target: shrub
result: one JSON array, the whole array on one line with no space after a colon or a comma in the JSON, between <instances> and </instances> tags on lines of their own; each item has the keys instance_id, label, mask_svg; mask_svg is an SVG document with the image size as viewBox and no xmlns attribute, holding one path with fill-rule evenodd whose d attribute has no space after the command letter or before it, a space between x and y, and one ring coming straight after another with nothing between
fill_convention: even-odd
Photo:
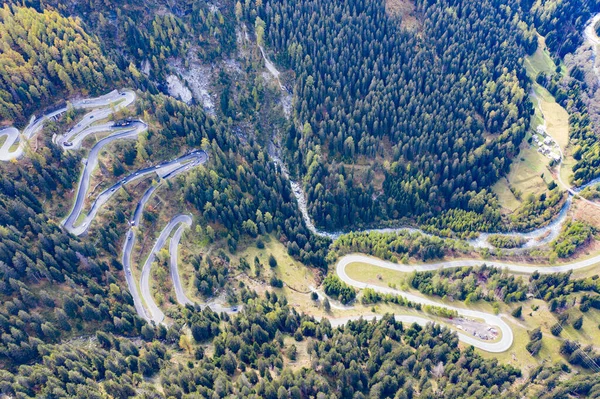
<instances>
[{"instance_id":1,"label":"shrub","mask_svg":"<svg viewBox=\"0 0 600 399\"><path fill-rule=\"evenodd\" d=\"M272 276L270 280L270 284L272 287L281 288L283 287L283 281L275 276Z\"/></svg>"},{"instance_id":2,"label":"shrub","mask_svg":"<svg viewBox=\"0 0 600 399\"><path fill-rule=\"evenodd\" d=\"M563 328L561 324L559 323L555 323L551 328L551 333L555 336L559 336L561 333Z\"/></svg>"},{"instance_id":3,"label":"shrub","mask_svg":"<svg viewBox=\"0 0 600 399\"><path fill-rule=\"evenodd\" d=\"M573 327L577 330L580 330L582 328L583 320L583 316L578 317L573 323Z\"/></svg>"},{"instance_id":4,"label":"shrub","mask_svg":"<svg viewBox=\"0 0 600 399\"><path fill-rule=\"evenodd\" d=\"M512 312L512 316L516 318L521 318L522 312L522 306L519 306Z\"/></svg>"},{"instance_id":5,"label":"shrub","mask_svg":"<svg viewBox=\"0 0 600 399\"><path fill-rule=\"evenodd\" d=\"M268 262L270 267L273 268L277 266L278 264L276 259L271 253L269 256Z\"/></svg>"}]
</instances>

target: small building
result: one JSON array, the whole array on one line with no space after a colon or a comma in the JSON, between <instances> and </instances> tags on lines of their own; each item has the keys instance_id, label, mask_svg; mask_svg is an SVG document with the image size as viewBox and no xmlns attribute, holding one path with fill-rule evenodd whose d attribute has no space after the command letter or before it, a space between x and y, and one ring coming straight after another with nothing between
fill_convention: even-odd
<instances>
[{"instance_id":1,"label":"small building","mask_svg":"<svg viewBox=\"0 0 600 399\"><path fill-rule=\"evenodd\" d=\"M546 137L544 140L544 144L548 145L552 143L552 141L553 141L551 137Z\"/></svg>"},{"instance_id":2,"label":"small building","mask_svg":"<svg viewBox=\"0 0 600 399\"><path fill-rule=\"evenodd\" d=\"M538 125L536 129L537 133L542 135L546 135L545 127L542 125Z\"/></svg>"},{"instance_id":3,"label":"small building","mask_svg":"<svg viewBox=\"0 0 600 399\"><path fill-rule=\"evenodd\" d=\"M544 145L542 147L542 153L546 155L550 153L550 150L548 146Z\"/></svg>"}]
</instances>

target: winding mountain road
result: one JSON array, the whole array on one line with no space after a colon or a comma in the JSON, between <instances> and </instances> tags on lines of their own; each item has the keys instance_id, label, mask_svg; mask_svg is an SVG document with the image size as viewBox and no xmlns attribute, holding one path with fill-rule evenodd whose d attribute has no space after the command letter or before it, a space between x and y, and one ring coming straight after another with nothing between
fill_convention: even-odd
<instances>
[{"instance_id":1,"label":"winding mountain road","mask_svg":"<svg viewBox=\"0 0 600 399\"><path fill-rule=\"evenodd\" d=\"M8 161L20 157L23 150L21 145L14 151L10 151L11 147L19 140L19 130L14 127L9 127L4 129L0 130L0 137L6 136L5 140L3 144L0 148L0 161Z\"/></svg>"},{"instance_id":2,"label":"winding mountain road","mask_svg":"<svg viewBox=\"0 0 600 399\"><path fill-rule=\"evenodd\" d=\"M149 175L156 174L158 178L169 179L191 167L205 163L208 158L207 154L203 151L196 151L171 161L139 170L120 180L98 195L98 196L92 204L90 210L81 223L76 224L81 215L87 192L89 188L91 174L96 165L98 153L102 147L113 140L136 137L141 131L129 131L109 136L97 143L91 151L87 162L79 182L74 206L70 213L63 221L64 227L70 232L76 235L81 235L86 232L101 206L105 204L117 191L118 189L134 180L140 179Z\"/></svg>"},{"instance_id":3,"label":"winding mountain road","mask_svg":"<svg viewBox=\"0 0 600 399\"><path fill-rule=\"evenodd\" d=\"M530 274L536 271L541 274L545 274L572 271L592 266L600 263L600 255L591 258L555 266L531 265L524 265L512 263L486 260L458 260L410 265L398 264L361 254L349 254L340 258L336 265L336 273L343 282L358 289L370 288L383 294L399 295L410 301L424 305L438 306L457 311L462 316L482 319L486 324L496 326L501 329L502 335L499 342L490 342L482 341L459 332L459 338L464 342L489 352L502 352L509 349L513 341L513 334L511 329L501 317L482 312L461 308L454 307L408 292L392 288L369 284L352 279L346 272L346 266L355 263L361 263L376 267L407 273L415 271L430 271L468 266L480 266L485 263L487 265L505 269L517 273ZM406 321L406 316L399 315L396 319ZM422 324L430 320L422 318ZM359 317L349 318L354 320Z\"/></svg>"},{"instance_id":4,"label":"winding mountain road","mask_svg":"<svg viewBox=\"0 0 600 399\"><path fill-rule=\"evenodd\" d=\"M65 228L70 232L76 235L80 235L87 231L89 224L96 214L98 207L108 200L114 191L106 191L100 194L96 200L90 212L87 216L84 221L77 226L75 224L81 213L89 187L92 174L97 165L98 157L104 146L116 140L131 139L135 139L139 134L147 129L147 125L142 122L136 122L129 128L111 135L97 142L90 151L87 161L84 161L84 168L80 177L76 194L74 206L69 214L62 223Z\"/></svg>"},{"instance_id":5,"label":"winding mountain road","mask_svg":"<svg viewBox=\"0 0 600 399\"><path fill-rule=\"evenodd\" d=\"M353 279L346 274L346 270L347 265L357 262L366 263L373 266L391 269L398 270L395 266L399 266L402 271L407 271L419 270L419 266L412 267L410 266L398 265L362 255L348 255L341 258L338 262L336 268L336 272L340 279L350 286L360 289L370 288L380 293L385 294L399 295L405 298L409 301L423 305L442 307L457 312L462 316L481 319L489 326L497 326L501 332L500 340L496 342L489 342L480 340L472 336L458 332L459 339L464 342L486 351L495 353L504 352L510 348L514 340L512 329L508 325L501 317L483 312L462 308L455 307L448 305L405 291L398 290L393 288L367 284ZM398 320L405 320L407 316L397 315ZM420 324L432 321L425 318L418 318L422 319ZM442 264L438 264L438 268L442 268Z\"/></svg>"},{"instance_id":6,"label":"winding mountain road","mask_svg":"<svg viewBox=\"0 0 600 399\"><path fill-rule=\"evenodd\" d=\"M149 187L144 194L136 206L133 217L130 223L130 228L127 233L122 252L122 262L125 272L127 284L132 295L137 313L148 321L153 321L158 324L164 320L164 315L156 305L150 293L148 275L149 277L150 266L155 255L164 244L159 246L156 251L152 251L148 259L152 258L148 266L144 265L140 282L140 288L142 291L143 302L139 295L137 286L132 274L131 259L136 237L136 226L139 226L144 207L152 195L160 185L160 182ZM167 180L191 168L205 163L208 159L208 155L203 151L197 151L163 165L178 165L176 169L172 170L163 176L163 179ZM121 181L115 184L113 188L124 184L143 175L143 170L130 175ZM143 305L145 300L151 314L147 313ZM157 167L144 169L153 173ZM169 224L161 233L159 240L169 227ZM114 193L111 187L104 192ZM183 216L189 217L189 223L191 226L191 217L184 215ZM182 160L189 160L189 163L183 163ZM144 270L146 270L146 277L144 277Z\"/></svg>"},{"instance_id":7,"label":"winding mountain road","mask_svg":"<svg viewBox=\"0 0 600 399\"><path fill-rule=\"evenodd\" d=\"M164 322L165 315L155 302L152 296L150 286L150 281L151 267L158 252L165 246L168 239L174 229L177 228L170 240L169 245L169 252L170 256L169 263L170 273L176 295L177 303L183 306L188 305L194 305L195 303L187 297L181 283L178 267L178 248L180 240L184 230L191 227L192 223L192 216L188 214L182 214L174 216L161 232L143 266L140 281L140 287L143 299L149 311L148 321L152 321L157 324ZM226 307L214 300L205 304L197 304L202 307L209 307L218 314L223 312L231 314L239 312L242 307L238 306ZM131 246L128 250L130 254ZM143 203L139 206L143 207Z\"/></svg>"},{"instance_id":8,"label":"winding mountain road","mask_svg":"<svg viewBox=\"0 0 600 399\"><path fill-rule=\"evenodd\" d=\"M76 109L80 109L101 108L88 113L84 117L66 136L70 137L80 133L88 127L96 120L104 119L114 112L126 107L135 101L136 96L134 92L129 90L123 91L115 90L107 94L96 98L74 100L70 105ZM29 123L20 135L18 129L11 127L0 130L0 136L6 136L6 140L0 149L0 161L8 161L20 158L23 154L26 143L40 131L46 121L57 118L69 109L66 107L62 107L46 114L40 118L32 117ZM15 150L10 150L14 145L19 145Z\"/></svg>"},{"instance_id":9,"label":"winding mountain road","mask_svg":"<svg viewBox=\"0 0 600 399\"><path fill-rule=\"evenodd\" d=\"M107 95L90 99L77 100L71 105L75 108L95 108L84 116L74 127L64 134L53 137L53 141L65 150L79 149L85 138L93 134L110 134L94 145L90 151L80 178L72 210L62 223L66 230L76 235L81 235L85 233L101 207L122 187L132 181L156 174L159 178L167 180L191 168L206 162L209 156L203 151L195 151L176 159L139 170L118 181L98 195L86 216L78 223L89 187L91 176L98 163L98 157L103 148L115 140L136 139L139 134L147 130L147 125L140 121L130 121L117 126L113 122L98 124L94 122L104 120L119 110L132 104L136 98L135 93L131 91L120 92L115 90ZM134 227L139 225L145 205L161 183L157 182L148 188L138 203L123 245L122 262L128 287L133 298L135 308L137 313L148 321L163 322L164 315L150 295L149 284L150 265L174 227L180 223L191 225L191 215L180 215L175 217L163 231L146 261L142 270L140 285L142 292L141 299L132 273L131 258L136 236ZM2 130L0 135L5 134L7 138L0 150L0 159L15 159L22 155L22 144L19 152L9 150L19 138L19 132L15 127ZM30 138L42 128L44 121L58 116L67 111L65 107L36 120L34 117L23 133L24 138ZM185 303L192 303L183 293L176 268L174 281L178 299L183 297ZM176 249L182 233L181 227L177 232L173 245ZM177 254L175 250L174 259L170 262L177 267ZM144 300L149 311L144 308Z\"/></svg>"},{"instance_id":10,"label":"winding mountain road","mask_svg":"<svg viewBox=\"0 0 600 399\"><path fill-rule=\"evenodd\" d=\"M191 226L192 220L191 215L178 215L171 219L165 228L161 232L145 262L142 269L140 281L140 289L145 303L150 312L150 318L157 324L163 322L165 316L161 309L157 305L152 296L150 288L150 276L151 266L155 259L157 254L165 245L168 238L174 229L179 225L184 225ZM179 283L179 289L182 289ZM175 280L173 280L174 284L175 286Z\"/></svg>"},{"instance_id":11,"label":"winding mountain road","mask_svg":"<svg viewBox=\"0 0 600 399\"><path fill-rule=\"evenodd\" d=\"M178 303L182 305L193 304L183 290L178 271L178 246L184 229L192 225L192 215L176 215L161 232L143 266L140 280L141 298L132 272L131 259L136 237L136 228L139 224L146 204L163 181L170 179L191 168L205 163L209 159L205 151L195 151L173 160L139 170L118 181L98 195L93 202L87 215L80 221L92 174L98 163L98 156L104 147L116 140L135 139L143 132L147 130L147 125L141 121L129 121L118 124L111 122L99 123L116 112L132 104L137 97L133 91L115 91L96 98L76 100L70 105L77 109L93 109L80 119L76 125L64 134L54 136L52 141L66 151L79 149L83 141L92 134L109 134L94 145L89 153L79 180L73 207L62 223L66 230L76 235L81 235L86 232L101 207L122 187L134 180L140 179L156 174L159 180L146 190L137 204L122 248L122 262L128 287L133 299L136 312L148 322L162 323L165 316L152 298L149 281L151 265L157 253L165 244L175 227L179 226L169 243L170 259L169 264ZM45 121L57 118L68 110L66 106L38 118L33 117L21 135L17 128L11 127L0 130L0 137L6 136L0 150L0 160L6 161L16 159L22 156L25 143L42 129ZM225 307L215 301L203 306L210 306L214 311L233 313L238 311L237 307ZM148 312L144 306L145 301Z\"/></svg>"},{"instance_id":12,"label":"winding mountain road","mask_svg":"<svg viewBox=\"0 0 600 399\"><path fill-rule=\"evenodd\" d=\"M510 326L499 316L468 309L453 307L412 293L391 288L372 285L352 279L346 273L346 267L350 264L359 262L374 266L403 272L426 271L467 266L480 266L484 263L488 265L507 269L516 273L530 274L537 270L540 273L564 272L593 266L600 263L600 255L591 258L556 266L526 265L505 262L474 260L474 259L414 265L401 265L358 254L351 254L340 258L336 267L336 273L344 283L359 289L371 288L381 293L399 295L413 302L423 305L437 306L456 311L461 315L480 319L489 325L497 326L503 334L498 342L488 342L480 340L458 331L459 340L486 351L496 353L506 351L511 347L514 337ZM518 237L525 240L524 249L546 245L557 237L565 220L574 196L580 197L578 192L597 181L593 181L581 187L573 188L562 184L568 191L569 197L560 211L549 225L526 233L519 232L497 233L505 237ZM289 181L306 225L313 234L335 240L344 232L328 232L320 230L315 226L308 213L306 197L300 184L291 180L285 165L278 157L275 151L270 151L271 157L281 168L283 174ZM401 227L397 228L369 229L362 231L373 232L392 233L401 231L416 232L427 235L424 231L410 227ZM491 247L488 241L489 233L481 233L477 239L468 241L475 248ZM600 40L590 27L600 19L599 13L586 28L586 35L594 46L600 44ZM396 320L425 324L432 321L426 318L409 315L396 315ZM347 316L345 317L329 319L333 326L342 325L351 320L355 320L363 316ZM278 81L279 73L272 62L267 59L264 50L260 48L267 68ZM381 315L366 315L365 318L372 317L381 318ZM594 207L599 205L593 202Z\"/></svg>"},{"instance_id":13,"label":"winding mountain road","mask_svg":"<svg viewBox=\"0 0 600 399\"><path fill-rule=\"evenodd\" d=\"M179 227L174 234L170 241L169 245L170 261L169 259L170 272L176 295L176 299L178 303L184 306L188 304L193 305L194 303L186 295L181 283L178 267L178 248L181 237L185 229L191 227L192 220L190 216L189 221L187 220L181 223Z\"/></svg>"}]
</instances>

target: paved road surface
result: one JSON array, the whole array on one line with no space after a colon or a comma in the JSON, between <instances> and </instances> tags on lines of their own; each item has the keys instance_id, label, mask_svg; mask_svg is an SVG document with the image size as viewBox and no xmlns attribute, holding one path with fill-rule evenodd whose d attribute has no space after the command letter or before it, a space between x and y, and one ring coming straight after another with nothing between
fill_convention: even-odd
<instances>
[{"instance_id":1,"label":"paved road surface","mask_svg":"<svg viewBox=\"0 0 600 399\"><path fill-rule=\"evenodd\" d=\"M83 140L91 134L110 131L113 126L112 122L99 125L92 125L96 122L107 118L115 112L120 110L132 104L136 98L135 93L131 91L125 91L121 92L113 91L105 96L94 99L79 100L73 103L73 106L77 108L93 108L100 107L84 115L76 125L63 135L59 135L54 138L55 143L66 149L74 149L78 148Z\"/></svg>"},{"instance_id":2,"label":"paved road surface","mask_svg":"<svg viewBox=\"0 0 600 399\"><path fill-rule=\"evenodd\" d=\"M92 174L97 165L98 157L100 152L104 146L116 140L129 139L135 139L143 131L147 130L147 125L142 122L134 122L131 126L124 130L111 135L97 142L92 148L88 156L87 162L84 159L84 168L80 178L73 208L63 223L66 229L73 234L80 235L86 231L89 224L95 215L92 213L80 224L76 228L75 224L81 213L84 203L86 194L88 190ZM102 195L98 198L105 198Z\"/></svg>"},{"instance_id":3,"label":"paved road surface","mask_svg":"<svg viewBox=\"0 0 600 399\"><path fill-rule=\"evenodd\" d=\"M144 207L154 192L160 186L160 182L148 188L136 206L132 220L130 222L130 228L127 233L122 252L122 263L124 267L127 284L132 295L137 313L148 321L162 320L156 312L148 314L144 308L142 300L139 295L135 280L132 275L131 259L132 255L132 250L135 244L136 235L134 226L139 226ZM169 179L187 170L192 167L205 163L208 158L207 154L203 151L198 151L187 155L176 160L162 165L181 165L163 176L165 180ZM115 191L111 189L124 184L130 181L143 176L142 171L157 170L155 167L136 172L117 183L111 188L105 191L111 194ZM97 209L94 203L91 209ZM190 162L183 163L184 159Z\"/></svg>"},{"instance_id":4,"label":"paved road surface","mask_svg":"<svg viewBox=\"0 0 600 399\"><path fill-rule=\"evenodd\" d=\"M472 259L445 261L432 263L426 263L410 265L398 264L361 254L349 254L340 258L337 263L336 270L344 269L348 264L355 263L364 263L379 267L406 273L417 271L428 271L469 266L477 267L484 264L508 270L515 273L530 274L537 270L541 274L548 274L552 273L573 271L593 266L600 263L600 254L590 258L554 266L540 265L528 265L490 260L484 260Z\"/></svg>"},{"instance_id":5,"label":"paved road surface","mask_svg":"<svg viewBox=\"0 0 600 399\"><path fill-rule=\"evenodd\" d=\"M74 100L71 105L77 109L99 108L104 107L104 109L95 110L87 114L67 135L69 137L79 133L95 121L103 119L107 117L115 111L123 108L134 102L136 97L134 92L128 90L122 92L115 90L107 94L96 98L78 100ZM19 158L23 155L25 144L42 129L45 122L51 119L55 119L67 111L67 107L63 107L46 114L40 118L32 117L29 124L25 127L21 136L16 128L10 127L6 129L0 130L0 136L7 135L6 141L0 149L0 161L8 161ZM20 143L14 151L9 150L15 143ZM65 140L58 144L63 144Z\"/></svg>"},{"instance_id":6,"label":"paved road surface","mask_svg":"<svg viewBox=\"0 0 600 399\"><path fill-rule=\"evenodd\" d=\"M178 246L184 229L191 227L192 223L192 215L181 214L172 218L161 232L143 266L140 281L141 295L149 311L147 315L148 319L156 324L164 322L165 316L152 297L150 286L150 282L151 266L155 259L157 253L165 246L168 239L174 229L177 228L169 243L169 247L170 259L169 258L170 271L176 295L177 302L181 305L195 305L185 294L184 290L181 283L178 268ZM213 301L207 304L199 304L202 308L207 306L217 313L225 312L230 314L239 312L241 308L236 306L230 307L224 306L220 303ZM128 249L130 259L131 246ZM128 267L130 271L130 263Z\"/></svg>"},{"instance_id":7,"label":"paved road surface","mask_svg":"<svg viewBox=\"0 0 600 399\"><path fill-rule=\"evenodd\" d=\"M4 129L0 130L0 137L7 136L3 144L0 148L0 161L8 161L12 159L18 158L22 153L22 146L18 146L17 150L11 152L10 149L19 139L19 130L13 127L9 127Z\"/></svg>"},{"instance_id":8,"label":"paved road surface","mask_svg":"<svg viewBox=\"0 0 600 399\"><path fill-rule=\"evenodd\" d=\"M513 342L513 333L511 327L499 316L493 315L483 312L450 306L412 293L391 288L372 285L352 279L346 273L345 269L348 264L358 262L367 263L377 267L382 267L397 270L392 266L402 266L411 271L415 269L408 266L398 265L362 255L348 255L341 258L338 262L336 268L336 272L342 281L351 286L361 289L370 288L383 294L399 295L414 303L425 305L441 307L458 312L461 316L480 319L490 326L495 326L499 328L501 332L500 340L496 342L489 342L480 340L472 336L458 332L459 339L464 342L478 348L489 352L498 353L503 352L509 349ZM421 317L397 315L397 320L409 322L415 321L422 325L432 321Z\"/></svg>"},{"instance_id":9,"label":"paved road surface","mask_svg":"<svg viewBox=\"0 0 600 399\"><path fill-rule=\"evenodd\" d=\"M122 252L122 259L121 261L125 272L125 276L128 287L133 299L135 309L139 316L143 317L146 321L150 322L151 319L146 312L143 306L143 304L138 292L135 281L132 275L131 266L131 252L135 243L135 233L130 229L127 233Z\"/></svg>"},{"instance_id":10,"label":"paved road surface","mask_svg":"<svg viewBox=\"0 0 600 399\"><path fill-rule=\"evenodd\" d=\"M148 314L143 306L143 302L138 292L137 286L132 274L131 260L132 256L132 250L135 244L136 234L136 230L135 226L139 226L144 207L152 195L161 183L153 185L147 189L136 206L132 220L130 222L130 228L127 233L122 252L122 263L124 267L127 284L132 295L137 313L148 321L162 322L162 320L156 312ZM192 167L205 163L208 158L207 154L203 151L199 151L187 155L173 162L167 164L178 163L183 159L191 159L191 162L182 164L175 169L164 175L163 179L169 179L187 170ZM142 176L141 172L136 172L114 185L121 185L127 182ZM111 192L113 189L109 189L104 192ZM149 168L145 170L150 170L154 168Z\"/></svg>"},{"instance_id":11,"label":"paved road surface","mask_svg":"<svg viewBox=\"0 0 600 399\"><path fill-rule=\"evenodd\" d=\"M67 230L76 235L80 235L86 232L97 213L100 207L104 204L116 193L118 189L132 181L157 173L162 179L168 179L187 170L192 167L205 163L208 158L207 154L203 151L196 151L171 161L139 170L120 180L98 195L96 199L92 204L90 210L82 222L76 225L78 219L81 215L87 192L89 188L91 174L97 162L97 156L101 147L112 140L135 137L140 131L128 131L124 133L110 136L97 143L90 153L90 157L82 174L78 187L74 206L69 215L63 220L63 224ZM93 150L98 146L97 151ZM107 142L102 143L105 139Z\"/></svg>"},{"instance_id":12,"label":"paved road surface","mask_svg":"<svg viewBox=\"0 0 600 399\"><path fill-rule=\"evenodd\" d=\"M536 271L542 274L571 271L588 267L600 263L600 255L587 259L556 266L530 265L524 265L504 262L476 260L470 259L411 265L397 264L361 254L350 254L340 258L336 266L336 272L342 281L358 289L371 288L382 293L400 295L411 301L425 305L439 306L456 311L464 316L483 319L487 324L499 327L502 332L502 336L500 342L492 343L478 340L462 333L457 333L462 341L489 352L502 352L509 349L512 344L513 338L512 330L500 317L477 311L449 306L411 293L387 287L372 285L352 279L346 274L346 267L353 263L363 263L382 268L408 273L415 271L427 271L468 266L480 266L484 264L506 269L512 272L530 274Z\"/></svg>"},{"instance_id":13,"label":"paved road surface","mask_svg":"<svg viewBox=\"0 0 600 399\"><path fill-rule=\"evenodd\" d=\"M165 245L168 238L176 227L180 224L184 224L191 225L192 219L190 215L178 215L171 219L165 228L161 232L143 266L140 281L140 287L143 299L149 311L151 320L157 324L163 322L165 316L153 299L150 288L150 276L151 266L155 259L156 255Z\"/></svg>"},{"instance_id":14,"label":"paved road surface","mask_svg":"<svg viewBox=\"0 0 600 399\"><path fill-rule=\"evenodd\" d=\"M178 246L184 229L191 227L192 220L189 216L189 220L183 221L171 239L169 245L170 261L169 261L171 277L172 279L176 295L176 299L179 304L184 305L190 304L193 305L193 303L186 295L181 283L178 268Z\"/></svg>"}]
</instances>

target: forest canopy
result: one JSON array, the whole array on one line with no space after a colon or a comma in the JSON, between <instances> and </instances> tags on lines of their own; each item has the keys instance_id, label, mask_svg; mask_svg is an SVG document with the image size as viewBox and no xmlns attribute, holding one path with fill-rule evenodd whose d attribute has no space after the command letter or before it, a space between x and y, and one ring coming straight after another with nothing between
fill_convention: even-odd
<instances>
[{"instance_id":1,"label":"forest canopy","mask_svg":"<svg viewBox=\"0 0 600 399\"><path fill-rule=\"evenodd\" d=\"M319 225L331 229L350 224L411 216L453 208L467 208L470 199L505 174L529 125L530 104L526 95L529 85L521 62L527 50L535 49L536 39L520 28L517 3L514 8L494 1L417 1L416 8L423 22L421 35L405 31L386 13L384 2L372 0L332 2L320 0L266 2L257 9L258 17L266 26L266 38L281 62L295 70L295 116L285 138L288 164L293 166L292 172L303 178L311 215ZM370 165L371 171L361 178L356 166L359 161ZM373 186L373 173L384 174L382 187Z\"/></svg>"},{"instance_id":2,"label":"forest canopy","mask_svg":"<svg viewBox=\"0 0 600 399\"><path fill-rule=\"evenodd\" d=\"M57 11L45 10L41 13L31 8L5 5L0 10L0 118L24 121L42 106L51 104L58 98L73 95L80 92L84 94L95 94L107 89L107 82L113 83L118 80L120 73L114 64L104 56L97 39L87 34L77 19L63 17Z\"/></svg>"}]
</instances>

